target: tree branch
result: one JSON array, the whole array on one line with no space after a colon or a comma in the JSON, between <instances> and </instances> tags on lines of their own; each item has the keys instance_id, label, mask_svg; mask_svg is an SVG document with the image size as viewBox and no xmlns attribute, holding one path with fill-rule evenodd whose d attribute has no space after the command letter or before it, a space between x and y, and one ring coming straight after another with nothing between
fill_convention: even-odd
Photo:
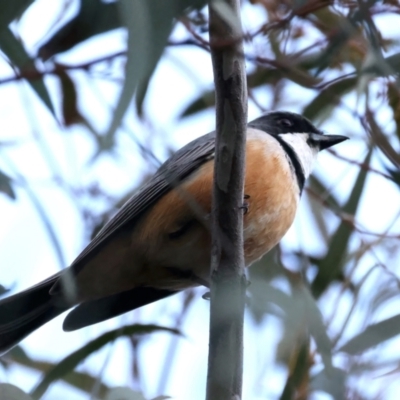
<instances>
[{"instance_id":1,"label":"tree branch","mask_svg":"<svg viewBox=\"0 0 400 400\"><path fill-rule=\"evenodd\" d=\"M244 275L243 232L243 193L247 112L247 90L240 18L240 0L209 1L210 27L210 41L216 93L216 142L213 201L211 281L210 337L207 387L207 400L225 400L240 399L242 390L243 346L243 323L246 281Z\"/></svg>"}]
</instances>

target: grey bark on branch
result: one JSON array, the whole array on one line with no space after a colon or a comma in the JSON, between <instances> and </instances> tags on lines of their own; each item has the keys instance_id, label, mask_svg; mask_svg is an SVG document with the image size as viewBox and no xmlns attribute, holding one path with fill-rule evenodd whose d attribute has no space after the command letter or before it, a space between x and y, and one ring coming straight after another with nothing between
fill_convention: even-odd
<instances>
[{"instance_id":1,"label":"grey bark on branch","mask_svg":"<svg viewBox=\"0 0 400 400\"><path fill-rule=\"evenodd\" d=\"M216 98L216 141L213 198L212 221L211 297L210 312L210 336L206 400L225 400L240 399L242 392L243 346L243 325L246 283L244 272L243 233L243 194L247 113L247 88L240 16L240 0L209 1L210 39Z\"/></svg>"}]
</instances>

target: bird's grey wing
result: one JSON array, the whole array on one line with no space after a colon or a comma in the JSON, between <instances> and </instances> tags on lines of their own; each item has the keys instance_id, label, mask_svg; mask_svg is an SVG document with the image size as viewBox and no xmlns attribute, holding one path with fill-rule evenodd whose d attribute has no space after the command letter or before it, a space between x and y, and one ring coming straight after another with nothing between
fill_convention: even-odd
<instances>
[{"instance_id":1,"label":"bird's grey wing","mask_svg":"<svg viewBox=\"0 0 400 400\"><path fill-rule=\"evenodd\" d=\"M122 229L136 222L139 217L167 192L173 188L204 163L214 157L215 141L215 132L212 132L191 142L172 155L158 170L153 177L136 192L122 207L116 214L102 229L96 236L80 254L71 265L72 272L75 274L82 270L87 260L99 251L104 243L109 240Z\"/></svg>"},{"instance_id":2,"label":"bird's grey wing","mask_svg":"<svg viewBox=\"0 0 400 400\"><path fill-rule=\"evenodd\" d=\"M179 292L163 289L147 287L135 287L126 291L98 299L82 303L72 310L68 314L64 321L63 326L64 331L71 331L85 327L114 317L135 309L178 293Z\"/></svg>"}]
</instances>

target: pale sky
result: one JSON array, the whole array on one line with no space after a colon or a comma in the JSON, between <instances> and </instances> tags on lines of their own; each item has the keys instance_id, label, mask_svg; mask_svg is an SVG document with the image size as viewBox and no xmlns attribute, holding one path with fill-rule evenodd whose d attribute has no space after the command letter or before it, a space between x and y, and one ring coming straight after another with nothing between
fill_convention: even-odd
<instances>
[{"instance_id":1,"label":"pale sky","mask_svg":"<svg viewBox=\"0 0 400 400\"><path fill-rule=\"evenodd\" d=\"M89 164L93 152L92 141L84 128L78 127L62 130L26 84L0 86L0 119L2 123L0 141L16 141L17 146L1 147L0 169L14 176L9 160L27 180L36 184L32 188L50 217L62 247L63 257L67 266L79 254L85 235L79 212L63 190L52 182L49 175L49 166L43 154L47 152L52 165L65 180L76 187L99 180L102 186L117 197L138 184L143 174L155 169L145 160L127 133L119 134L117 152L118 160L109 155L101 156L93 165ZM151 83L144 111L154 125L149 128L130 115L125 123L143 144L147 143L149 132L158 132L151 137L157 157L164 160L167 155L166 148L176 149L214 128L214 114L211 110L181 121L176 120L182 109L202 91L212 87L212 71L209 55L201 49L184 47L167 49ZM178 400L199 400L204 399L208 345L208 302L200 298L192 307L182 329L186 337L178 339L178 354L172 367L167 385L159 393L159 381L171 336L165 333L156 333L146 338L140 352L144 395L149 398L164 394ZM38 214L24 189L17 189L18 202L13 202L0 194L1 219L0 234L0 283L19 291L58 271L61 267ZM57 318L24 340L22 345L33 358L57 361L100 334L123 323L142 322L171 326L182 304L180 295L111 320L73 333L64 333L61 328L62 317ZM280 337L280 320L270 315L256 329L251 317L247 314L245 332L244 398L259 399L274 399L278 397L286 379L286 371L274 363L276 347ZM400 202L399 191L393 184L370 173L357 219L365 230L382 233L391 222ZM101 375L109 386L129 385L131 381L131 354L126 340L119 340L84 362L78 369ZM88 85L83 72L70 74L79 84L80 107L86 115L95 116L91 121L99 131L105 131L110 120L110 108L118 95L116 84L99 79ZM17 27L28 49L34 49L52 23L52 17L61 4L50 0L37 0ZM341 155L361 161L365 155L365 145L360 138L365 137L359 124L343 110L338 110L321 127L329 133L350 135L352 139L336 148ZM332 187L340 200L345 201L353 184L358 168L342 162L326 152L320 156L316 171ZM323 254L325 250L315 230L308 227L315 223L304 200L294 224L283 240L285 249L304 249L313 254ZM58 61L71 63L87 60L124 48L124 32L115 32L81 45L61 57ZM38 381L40 375L16 366L0 376L0 380L16 384L28 392ZM292 84L280 108L298 112L314 95ZM47 392L43 399L85 400L88 396L59 382ZM247 6L244 12L245 25L249 26L262 20L261 9ZM400 352L399 339L394 339L381 351L393 357ZM387 384L387 399L395 398L400 388L398 384ZM13 73L5 61L0 61L0 77L8 77ZM59 88L54 78L47 78L47 82L56 101ZM268 106L270 92L258 91L259 100ZM382 318L398 313L395 302L392 307L381 312ZM257 117L261 112L250 102L249 119ZM352 109L358 100L353 96L346 96L345 103ZM395 21L380 19L379 23L386 26L400 23L399 16ZM359 330L356 317L346 337ZM362 261L368 269L376 261L366 256ZM330 296L321 299L321 308L329 308ZM399 251L393 251L392 264L398 265ZM383 169L379 157L375 157L373 167ZM383 383L369 382L371 393ZM320 400L329 399L326 394L317 394L312 399ZM335 229L338 221L332 216L329 229ZM391 231L399 233L400 224L397 219ZM44 149L32 138L41 136ZM356 248L360 239L356 235L351 244ZM178 26L175 36L180 37L183 28ZM81 205L90 205L87 200L81 198ZM100 202L96 205L101 211L104 205ZM380 114L382 121L388 117ZM338 367L343 360L337 359Z\"/></svg>"}]
</instances>

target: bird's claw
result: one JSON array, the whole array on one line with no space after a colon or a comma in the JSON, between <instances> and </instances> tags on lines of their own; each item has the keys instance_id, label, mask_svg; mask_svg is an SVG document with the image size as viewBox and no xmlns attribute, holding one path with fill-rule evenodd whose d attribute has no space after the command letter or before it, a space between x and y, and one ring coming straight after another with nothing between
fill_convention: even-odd
<instances>
[{"instance_id":1,"label":"bird's claw","mask_svg":"<svg viewBox=\"0 0 400 400\"><path fill-rule=\"evenodd\" d=\"M247 214L249 210L249 206L250 206L248 202L244 201L242 204L241 208L240 206L239 208L243 210L243 214L245 215ZM250 198L250 196L246 194L245 193L243 197L244 199L245 200L246 200Z\"/></svg>"}]
</instances>

